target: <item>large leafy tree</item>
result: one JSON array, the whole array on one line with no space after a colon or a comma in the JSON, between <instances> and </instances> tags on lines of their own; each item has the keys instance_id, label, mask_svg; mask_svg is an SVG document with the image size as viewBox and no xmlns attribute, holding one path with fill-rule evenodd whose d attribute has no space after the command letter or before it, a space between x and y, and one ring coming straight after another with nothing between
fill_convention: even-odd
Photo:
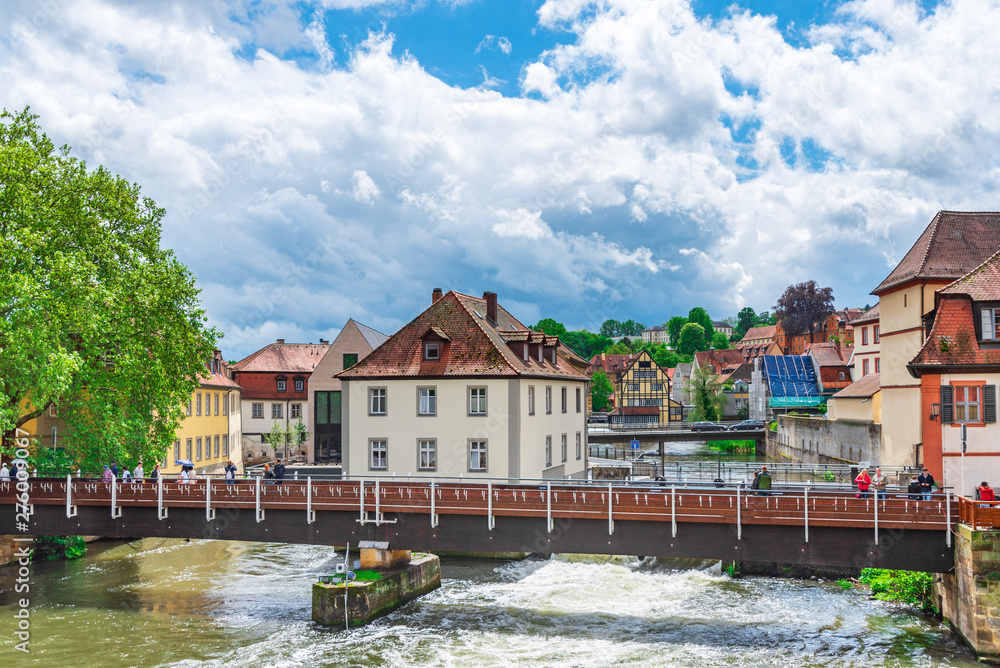
<instances>
[{"instance_id":1,"label":"large leafy tree","mask_svg":"<svg viewBox=\"0 0 1000 668\"><path fill-rule=\"evenodd\" d=\"M668 321L667 326L669 342L672 348L677 349L679 345L680 337L680 332L684 325L688 322L686 318L682 316L674 316Z\"/></svg>"},{"instance_id":2,"label":"large leafy tree","mask_svg":"<svg viewBox=\"0 0 1000 668\"><path fill-rule=\"evenodd\" d=\"M591 380L592 408L593 411L602 412L607 410L610 397L613 393L613 388L609 380L603 371L597 371L593 376Z\"/></svg>"},{"instance_id":3,"label":"large leafy tree","mask_svg":"<svg viewBox=\"0 0 1000 668\"><path fill-rule=\"evenodd\" d=\"M688 392L694 407L689 418L694 421L716 421L721 418L726 399L722 391L722 386L707 366L698 366L688 383Z\"/></svg>"},{"instance_id":4,"label":"large leafy tree","mask_svg":"<svg viewBox=\"0 0 1000 668\"><path fill-rule=\"evenodd\" d=\"M819 288L814 280L789 286L779 299L775 308L775 315L781 323L785 333L790 336L796 336L808 333L812 342L816 328L834 313L834 300L832 288Z\"/></svg>"},{"instance_id":5,"label":"large leafy tree","mask_svg":"<svg viewBox=\"0 0 1000 668\"><path fill-rule=\"evenodd\" d=\"M551 335L562 337L566 334L567 330L563 324L558 322L551 318L546 318L541 320L530 328L534 331Z\"/></svg>"},{"instance_id":6,"label":"large leafy tree","mask_svg":"<svg viewBox=\"0 0 1000 668\"><path fill-rule=\"evenodd\" d=\"M192 274L169 251L160 248L162 210L134 185L100 167L91 171L65 147L57 149L27 111L0 114L0 431L8 440L15 428L40 415L55 403L67 429L62 443L80 464L90 468L111 460L159 459L172 440L184 406L215 344L217 333L206 325Z\"/></svg>"},{"instance_id":7,"label":"large leafy tree","mask_svg":"<svg viewBox=\"0 0 1000 668\"><path fill-rule=\"evenodd\" d=\"M706 334L706 338L710 340L712 335L714 332L714 323L706 310L701 307L695 307L690 310L687 320L690 322L698 324L702 326Z\"/></svg>"},{"instance_id":8,"label":"large leafy tree","mask_svg":"<svg viewBox=\"0 0 1000 668\"><path fill-rule=\"evenodd\" d=\"M730 348L729 338L723 332L714 332L711 341L711 346L717 350L722 350Z\"/></svg>"},{"instance_id":9,"label":"large leafy tree","mask_svg":"<svg viewBox=\"0 0 1000 668\"><path fill-rule=\"evenodd\" d=\"M741 309L737 315L736 320L735 333L742 337L748 330L757 325L758 316L752 307L747 306Z\"/></svg>"},{"instance_id":10,"label":"large leafy tree","mask_svg":"<svg viewBox=\"0 0 1000 668\"><path fill-rule=\"evenodd\" d=\"M678 351L681 355L692 355L696 352L706 350L708 347L706 339L706 331L700 324L689 322L683 326L680 333Z\"/></svg>"}]
</instances>

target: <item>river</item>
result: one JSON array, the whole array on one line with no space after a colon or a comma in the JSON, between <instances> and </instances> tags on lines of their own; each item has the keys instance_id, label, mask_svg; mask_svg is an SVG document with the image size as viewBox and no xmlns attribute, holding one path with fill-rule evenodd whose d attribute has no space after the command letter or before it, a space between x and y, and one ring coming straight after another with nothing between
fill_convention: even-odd
<instances>
[{"instance_id":1,"label":"river","mask_svg":"<svg viewBox=\"0 0 1000 668\"><path fill-rule=\"evenodd\" d=\"M28 657L14 650L12 636L16 606L13 568L0 568L0 666L514 666L906 666L978 666L972 654L942 624L906 609L869 600L862 591L844 590L835 583L754 577L731 579L710 562L669 562L648 558L590 559L559 557L539 561L501 562L443 559L443 587L364 628L347 631L322 628L310 622L311 586L317 575L332 573L336 557L328 547L144 538L136 543L107 542L92 544L83 559L33 564L30 597L32 654Z\"/></svg>"}]
</instances>

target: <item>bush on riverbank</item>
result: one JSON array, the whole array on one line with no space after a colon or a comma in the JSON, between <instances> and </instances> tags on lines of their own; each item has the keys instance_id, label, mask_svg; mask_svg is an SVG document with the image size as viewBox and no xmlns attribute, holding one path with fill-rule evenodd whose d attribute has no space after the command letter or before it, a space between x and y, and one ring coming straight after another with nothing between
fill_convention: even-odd
<instances>
[{"instance_id":1,"label":"bush on riverbank","mask_svg":"<svg viewBox=\"0 0 1000 668\"><path fill-rule=\"evenodd\" d=\"M869 568L862 570L859 582L869 587L874 599L903 603L917 606L923 611L936 613L940 611L931 603L931 595L934 576L929 573L894 570Z\"/></svg>"},{"instance_id":2,"label":"bush on riverbank","mask_svg":"<svg viewBox=\"0 0 1000 668\"><path fill-rule=\"evenodd\" d=\"M46 536L37 536L33 541L31 557L32 561L64 559L75 559L81 557L86 551L86 544L82 536Z\"/></svg>"},{"instance_id":3,"label":"bush on riverbank","mask_svg":"<svg viewBox=\"0 0 1000 668\"><path fill-rule=\"evenodd\" d=\"M710 443L710 448L718 450L728 453L754 453L756 450L755 442L751 440L724 440L720 441L715 441Z\"/></svg>"}]
</instances>

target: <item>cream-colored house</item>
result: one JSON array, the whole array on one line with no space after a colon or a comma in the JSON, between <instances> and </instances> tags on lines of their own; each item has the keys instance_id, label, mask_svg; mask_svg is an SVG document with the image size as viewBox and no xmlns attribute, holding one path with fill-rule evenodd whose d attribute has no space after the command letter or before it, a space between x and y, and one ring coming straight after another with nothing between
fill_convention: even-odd
<instances>
[{"instance_id":1,"label":"cream-colored house","mask_svg":"<svg viewBox=\"0 0 1000 668\"><path fill-rule=\"evenodd\" d=\"M427 478L554 479L586 477L586 396L590 377L568 359L557 337L530 331L497 303L496 294L489 292L478 298L458 293L434 291L431 306L352 368L336 375L342 381L344 474L352 477L406 475Z\"/></svg>"},{"instance_id":2,"label":"cream-colored house","mask_svg":"<svg viewBox=\"0 0 1000 668\"><path fill-rule=\"evenodd\" d=\"M882 419L881 410L880 376L876 373L869 373L835 394L827 402L827 417L832 420L840 420L850 422L881 423Z\"/></svg>"},{"instance_id":3,"label":"cream-colored house","mask_svg":"<svg viewBox=\"0 0 1000 668\"><path fill-rule=\"evenodd\" d=\"M310 402L314 420L310 428L313 433L314 448L309 452L309 461L340 462L342 450L342 421L341 380L335 375L360 361L386 340L387 336L367 326L350 319L343 327L313 371L309 381Z\"/></svg>"},{"instance_id":4,"label":"cream-colored house","mask_svg":"<svg viewBox=\"0 0 1000 668\"><path fill-rule=\"evenodd\" d=\"M853 377L857 381L868 374L881 374L880 339L880 312L879 305L877 304L851 323L854 331Z\"/></svg>"}]
</instances>

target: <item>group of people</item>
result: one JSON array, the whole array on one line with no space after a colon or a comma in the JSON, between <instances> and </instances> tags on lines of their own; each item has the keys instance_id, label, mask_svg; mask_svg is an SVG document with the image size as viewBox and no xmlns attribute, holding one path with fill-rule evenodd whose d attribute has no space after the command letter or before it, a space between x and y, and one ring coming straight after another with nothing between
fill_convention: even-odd
<instances>
[{"instance_id":1,"label":"group of people","mask_svg":"<svg viewBox=\"0 0 1000 668\"><path fill-rule=\"evenodd\" d=\"M7 482L13 479L17 479L21 473L21 471L26 471L24 464L15 465L12 471L5 462L0 468L0 482Z\"/></svg>"},{"instance_id":2,"label":"group of people","mask_svg":"<svg viewBox=\"0 0 1000 668\"><path fill-rule=\"evenodd\" d=\"M762 466L760 470L754 472L754 478L751 485L751 488L757 490L756 494L759 496L769 496L770 494L772 478L766 466Z\"/></svg>"},{"instance_id":3,"label":"group of people","mask_svg":"<svg viewBox=\"0 0 1000 668\"><path fill-rule=\"evenodd\" d=\"M283 484L285 472L285 466L281 459L277 459L273 471L268 464L264 463L263 476L265 484Z\"/></svg>"},{"instance_id":4,"label":"group of people","mask_svg":"<svg viewBox=\"0 0 1000 668\"><path fill-rule=\"evenodd\" d=\"M113 480L119 480L124 483L141 483L145 481L146 475L143 467L143 463L139 461L133 471L129 471L127 468L119 467L118 463L113 461L111 465L105 465L102 475L102 482L110 482ZM148 477L154 483L161 477L160 465L156 464Z\"/></svg>"},{"instance_id":5,"label":"group of people","mask_svg":"<svg viewBox=\"0 0 1000 668\"><path fill-rule=\"evenodd\" d=\"M887 480L880 467L876 467L874 475L870 475L867 468L861 470L855 480L858 491L856 495L859 498L868 498L870 490L874 488L877 498L886 499ZM930 501L935 483L933 476L925 467L921 474L912 476L907 488L908 499Z\"/></svg>"}]
</instances>

